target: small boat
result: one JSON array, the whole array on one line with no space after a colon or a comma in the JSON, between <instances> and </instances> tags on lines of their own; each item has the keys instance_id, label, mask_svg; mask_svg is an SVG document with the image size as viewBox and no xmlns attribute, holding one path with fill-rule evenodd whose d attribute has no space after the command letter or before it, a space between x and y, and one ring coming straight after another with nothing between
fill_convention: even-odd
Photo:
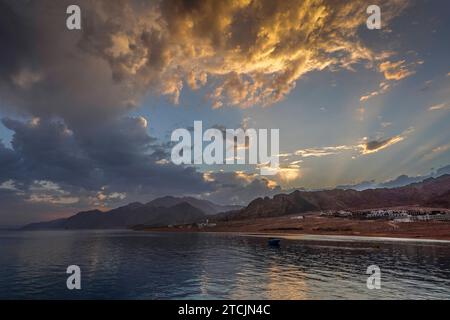
<instances>
[{"instance_id":1,"label":"small boat","mask_svg":"<svg viewBox=\"0 0 450 320\"><path fill-rule=\"evenodd\" d=\"M275 238L270 238L268 241L268 245L271 246L279 246L280 244L281 239Z\"/></svg>"}]
</instances>

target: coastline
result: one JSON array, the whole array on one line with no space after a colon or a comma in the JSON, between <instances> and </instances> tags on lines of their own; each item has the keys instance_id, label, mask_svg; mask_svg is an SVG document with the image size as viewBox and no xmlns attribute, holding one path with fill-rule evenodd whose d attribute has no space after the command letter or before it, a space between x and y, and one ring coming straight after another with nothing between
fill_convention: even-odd
<instances>
[{"instance_id":1,"label":"coastline","mask_svg":"<svg viewBox=\"0 0 450 320\"><path fill-rule=\"evenodd\" d=\"M257 233L247 232L225 231L214 231L182 230L184 231L163 230L160 228L151 228L139 231L143 232L166 233L194 233L217 234L224 234L262 238L276 238L290 240L315 241L330 241L337 242L335 241L350 242L397 242L420 243L427 243L434 244L432 243L450 244L450 239L415 238L383 236L367 235L342 235L320 234L308 234L272 233Z\"/></svg>"},{"instance_id":2,"label":"coastline","mask_svg":"<svg viewBox=\"0 0 450 320\"><path fill-rule=\"evenodd\" d=\"M315 215L310 215L301 220L297 220L292 216L287 216L247 220L225 221L219 221L207 227L200 227L193 225L185 225L161 227L142 227L136 230L151 232L185 232L232 233L252 236L273 237L310 240L322 239L343 240L359 239L365 241L376 239L391 241L407 241L450 242L450 221L396 223L384 220L358 220L342 218L322 217Z\"/></svg>"},{"instance_id":3,"label":"coastline","mask_svg":"<svg viewBox=\"0 0 450 320\"><path fill-rule=\"evenodd\" d=\"M360 242L406 242L431 243L435 243L450 244L450 240L438 239L418 238L396 237L362 236L364 235L350 236L345 235L307 234L279 234L281 233L267 234L241 233L241 235L259 237L270 238L274 237L282 239L291 240L316 241L342 241L347 242L351 241Z\"/></svg>"}]
</instances>

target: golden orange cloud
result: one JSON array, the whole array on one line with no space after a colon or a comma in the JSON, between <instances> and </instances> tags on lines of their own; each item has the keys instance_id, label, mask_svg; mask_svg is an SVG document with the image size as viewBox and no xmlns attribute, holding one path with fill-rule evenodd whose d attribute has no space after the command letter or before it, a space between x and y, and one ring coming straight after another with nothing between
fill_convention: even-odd
<instances>
[{"instance_id":1,"label":"golden orange cloud","mask_svg":"<svg viewBox=\"0 0 450 320\"><path fill-rule=\"evenodd\" d=\"M380 64L379 68L380 70L384 75L387 80L400 80L412 75L416 72L406 65L405 60L399 60L401 61L394 62L386 61Z\"/></svg>"},{"instance_id":2,"label":"golden orange cloud","mask_svg":"<svg viewBox=\"0 0 450 320\"><path fill-rule=\"evenodd\" d=\"M224 105L247 107L254 105L269 105L281 100L295 87L296 81L308 72L326 69L337 70L341 68L352 69L353 64L363 62L372 65L381 63L379 69L388 79L405 77L411 73L402 66L403 62L382 62L387 53L372 51L359 40L357 32L359 27L365 24L367 17L367 2L362 0L353 1L309 0L275 1L226 0L222 1L186 1L168 0L147 5L124 2L120 6L112 5L110 1L100 1L95 4L97 14L96 21L102 28L92 28L83 40L84 47L103 56L110 64L116 79L133 83L133 90L152 88L162 94L170 97L174 103L178 103L181 92L187 84L192 90L207 86L213 107L218 108ZM396 0L383 3L383 24L387 23L406 7L408 0ZM109 30L110 36L105 36L105 29Z\"/></svg>"},{"instance_id":3,"label":"golden orange cloud","mask_svg":"<svg viewBox=\"0 0 450 320\"><path fill-rule=\"evenodd\" d=\"M404 140L404 137L400 136L396 136L384 140L378 141L372 141L365 143L361 145L361 153L364 155L374 153L387 148L395 144Z\"/></svg>"}]
</instances>

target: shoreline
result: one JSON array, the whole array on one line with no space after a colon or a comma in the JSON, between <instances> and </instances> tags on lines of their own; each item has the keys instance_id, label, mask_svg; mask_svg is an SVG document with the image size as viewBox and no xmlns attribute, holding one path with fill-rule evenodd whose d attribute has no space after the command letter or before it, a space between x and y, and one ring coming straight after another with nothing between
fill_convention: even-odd
<instances>
[{"instance_id":1,"label":"shoreline","mask_svg":"<svg viewBox=\"0 0 450 320\"><path fill-rule=\"evenodd\" d=\"M450 244L450 240L446 239L418 238L398 237L367 235L343 235L321 234L304 234L296 233L298 234L284 233L259 233L247 232L225 231L175 231L163 230L155 228L156 229L136 230L140 232L159 233L187 233L196 234L200 233L207 234L217 234L264 238L277 238L289 240L318 241L337 241L348 242L352 241L357 242L398 242L421 243L435 243Z\"/></svg>"},{"instance_id":2,"label":"shoreline","mask_svg":"<svg viewBox=\"0 0 450 320\"><path fill-rule=\"evenodd\" d=\"M213 234L223 234L252 237L269 238L278 238L290 240L319 241L341 241L350 242L348 241L367 242L373 241L378 242L407 242L430 243L435 243L450 244L450 238L437 238L421 236L415 237L410 237L407 235L398 234L394 235L376 234L336 234L314 233L263 232L245 231L217 231L207 230L185 229L172 229L157 227L152 228L132 229L76 229L30 230L0 230L0 231L15 232L34 232L45 231L62 232L67 231L72 232L83 231L81 232L101 231L106 232L113 231L153 233L187 233L196 234L200 233Z\"/></svg>"},{"instance_id":3,"label":"shoreline","mask_svg":"<svg viewBox=\"0 0 450 320\"><path fill-rule=\"evenodd\" d=\"M373 241L378 242L409 242L432 243L437 243L450 244L450 240L439 239L419 238L395 237L366 236L362 235L350 236L346 235L306 234L284 234L280 233L266 234L243 233L242 235L248 236L261 237L275 237L288 240L320 241L340 241L347 242L351 241L360 242L369 242Z\"/></svg>"},{"instance_id":4,"label":"shoreline","mask_svg":"<svg viewBox=\"0 0 450 320\"><path fill-rule=\"evenodd\" d=\"M322 217L315 215L310 215L300 220L294 219L293 216L288 216L231 221L217 221L212 226L202 227L191 225L184 225L161 227L143 227L134 230L153 232L169 232L214 233L232 233L254 236L271 237L269 236L311 240L319 239L346 240L359 239L367 242L375 239L399 241L421 241L450 243L450 221L445 221L396 223L388 220L360 220L330 217Z\"/></svg>"}]
</instances>

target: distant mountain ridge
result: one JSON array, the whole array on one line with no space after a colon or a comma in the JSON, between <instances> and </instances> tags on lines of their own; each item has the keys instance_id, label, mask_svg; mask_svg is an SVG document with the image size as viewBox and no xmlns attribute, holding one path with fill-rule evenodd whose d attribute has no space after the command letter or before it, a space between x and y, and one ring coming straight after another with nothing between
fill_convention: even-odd
<instances>
[{"instance_id":1,"label":"distant mountain ridge","mask_svg":"<svg viewBox=\"0 0 450 320\"><path fill-rule=\"evenodd\" d=\"M30 224L21 229L26 230L55 229L118 229L129 228L137 225L156 226L162 226L200 222L204 221L210 217L216 220L225 219L251 219L263 217L271 217L311 211L361 209L416 205L431 207L450 208L450 174L445 174L436 178L430 178L403 187L370 189L359 191L351 189L339 189L315 191L296 190L288 194L279 194L272 197L258 198L252 201L244 208L237 206L225 206L192 197L178 197L168 196L155 199L145 204L136 202L105 212L94 210L80 212L68 218Z\"/></svg>"},{"instance_id":2,"label":"distant mountain ridge","mask_svg":"<svg viewBox=\"0 0 450 320\"><path fill-rule=\"evenodd\" d=\"M182 202L186 202L195 207L201 210L208 215L214 215L219 213L239 209L243 206L231 205L219 205L214 203L210 201L200 199L192 197L184 197L164 196L166 197L161 197L151 201L147 205L159 207L167 207L172 206L178 204Z\"/></svg>"},{"instance_id":3,"label":"distant mountain ridge","mask_svg":"<svg viewBox=\"0 0 450 320\"><path fill-rule=\"evenodd\" d=\"M414 183L403 187L393 188L369 189L362 191L358 191L351 189L338 189L318 191L297 191L287 194L281 194L277 195L272 198L258 198L254 200L245 208L226 215L222 215L221 218L226 219L251 219L265 217L271 217L311 211L330 210L362 209L414 205L419 205L431 207L435 207L450 208L450 175L446 174L437 178L428 178L421 182Z\"/></svg>"},{"instance_id":4,"label":"distant mountain ridge","mask_svg":"<svg viewBox=\"0 0 450 320\"><path fill-rule=\"evenodd\" d=\"M180 197L165 196L167 197L158 198L145 204L136 202L105 212L98 210L92 210L80 212L68 218L30 224L21 229L26 230L57 229L119 229L128 228L136 225L159 226L164 226L172 224L184 224L204 221L209 216L225 211L234 210L242 207L236 206L224 206L213 203L212 202L191 197Z\"/></svg>"},{"instance_id":5,"label":"distant mountain ridge","mask_svg":"<svg viewBox=\"0 0 450 320\"><path fill-rule=\"evenodd\" d=\"M447 165L429 173L425 175L410 176L403 174L394 179L387 181L378 183L373 180L369 181L365 181L355 184L346 185L342 185L336 186L336 189L351 189L361 191L368 189L387 188L393 188L405 186L414 183L423 181L429 178L436 178L446 174L450 174L450 165Z\"/></svg>"}]
</instances>

